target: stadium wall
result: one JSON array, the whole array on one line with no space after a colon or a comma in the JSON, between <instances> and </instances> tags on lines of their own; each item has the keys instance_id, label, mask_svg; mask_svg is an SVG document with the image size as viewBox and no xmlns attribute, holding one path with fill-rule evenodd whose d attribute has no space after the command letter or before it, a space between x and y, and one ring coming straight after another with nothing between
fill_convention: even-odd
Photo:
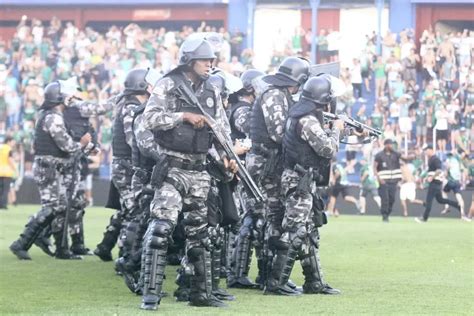
<instances>
[{"instance_id":1,"label":"stadium wall","mask_svg":"<svg viewBox=\"0 0 474 316\"><path fill-rule=\"evenodd\" d=\"M54 16L64 21L72 21L77 27L82 28L93 23L106 27L111 24L121 24L125 25L131 22L157 27L164 26L170 28L170 24L179 26L186 25L198 26L203 20L217 26L222 26L227 27L228 20L227 15L227 5L217 4L204 4L198 5L175 6L171 5L151 6L126 6L122 7L88 6L84 7L64 6L18 7L8 6L0 7L0 37L6 40L11 39L22 16L26 15L30 18L37 18L47 23Z\"/></svg>"},{"instance_id":2,"label":"stadium wall","mask_svg":"<svg viewBox=\"0 0 474 316\"><path fill-rule=\"evenodd\" d=\"M25 178L17 195L19 205L20 204L39 204L40 202L37 188L33 178ZM104 206L107 200L109 187L109 181L104 179L95 179L93 182L94 191L93 192L94 206ZM344 201L340 196L336 202L336 207L342 215L352 214L351 215L357 214L353 204ZM367 200L367 215L379 215L379 210L372 198L370 196ZM470 190L464 190L462 193L466 206L466 210L468 210L472 202L474 191ZM418 205L409 203L408 207L410 216L421 215L423 211L422 207ZM402 212L399 198L397 196L393 211L393 216L400 216ZM431 215L435 217L439 216L443 207L434 201ZM359 196L359 188L355 187L351 187L349 191L350 195L357 197ZM417 190L417 198L425 200L426 195L426 190ZM446 215L448 217L459 217L459 213L457 211L453 211ZM449 194L450 199L454 199L453 195Z\"/></svg>"}]
</instances>

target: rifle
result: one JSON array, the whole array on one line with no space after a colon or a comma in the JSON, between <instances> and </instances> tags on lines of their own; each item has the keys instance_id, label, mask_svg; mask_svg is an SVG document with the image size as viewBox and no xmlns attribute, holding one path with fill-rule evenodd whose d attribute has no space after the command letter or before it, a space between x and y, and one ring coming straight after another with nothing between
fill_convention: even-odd
<instances>
[{"instance_id":1,"label":"rifle","mask_svg":"<svg viewBox=\"0 0 474 316\"><path fill-rule=\"evenodd\" d=\"M335 114L328 112L323 112L323 115L324 119L328 121L341 120L348 126L354 128L357 132L362 133L363 131L367 131L371 139L378 138L382 135L382 131L379 130L371 127L356 120L344 114ZM369 141L370 143L370 138Z\"/></svg>"},{"instance_id":2,"label":"rifle","mask_svg":"<svg viewBox=\"0 0 474 316\"><path fill-rule=\"evenodd\" d=\"M186 102L197 107L202 113L206 119L207 123L216 139L225 152L228 158L236 161L238 167L238 171L237 173L244 186L255 199L259 202L263 202L264 199L262 194L258 187L250 175L233 149L233 144L230 138L221 126L205 111L192 91L182 82L177 88L178 93L183 97Z\"/></svg>"}]
</instances>

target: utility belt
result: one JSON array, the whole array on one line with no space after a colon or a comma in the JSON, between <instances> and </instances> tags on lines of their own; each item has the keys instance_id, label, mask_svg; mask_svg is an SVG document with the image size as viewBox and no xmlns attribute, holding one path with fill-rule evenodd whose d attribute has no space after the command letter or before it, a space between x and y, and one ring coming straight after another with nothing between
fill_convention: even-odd
<instances>
[{"instance_id":1,"label":"utility belt","mask_svg":"<svg viewBox=\"0 0 474 316\"><path fill-rule=\"evenodd\" d=\"M168 177L168 173L170 168L176 168L189 171L193 171L202 172L206 170L206 161L203 160L191 161L165 155L161 155L159 159L153 169L150 182L153 187L159 188Z\"/></svg>"},{"instance_id":2,"label":"utility belt","mask_svg":"<svg viewBox=\"0 0 474 316\"><path fill-rule=\"evenodd\" d=\"M263 157L268 158L275 155L279 150L278 151L279 147L275 142L275 144L257 143L252 143L251 153L252 153L263 156Z\"/></svg>"},{"instance_id":3,"label":"utility belt","mask_svg":"<svg viewBox=\"0 0 474 316\"><path fill-rule=\"evenodd\" d=\"M281 151L276 144L269 145L262 143L253 143L252 146L251 152L258 155L262 156L267 159L267 160L263 168L263 171L258 179L255 179L259 182L266 178L271 178L279 174L280 176L283 171L282 156Z\"/></svg>"}]
</instances>

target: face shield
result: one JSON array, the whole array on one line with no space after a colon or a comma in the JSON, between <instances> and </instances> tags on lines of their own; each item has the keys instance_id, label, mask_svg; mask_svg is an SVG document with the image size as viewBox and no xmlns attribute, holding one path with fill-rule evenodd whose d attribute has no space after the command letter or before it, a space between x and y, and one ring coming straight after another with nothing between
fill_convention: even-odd
<instances>
[{"instance_id":1,"label":"face shield","mask_svg":"<svg viewBox=\"0 0 474 316\"><path fill-rule=\"evenodd\" d=\"M65 102L65 106L69 106L73 103L67 101L74 97L76 99L81 100L80 98L76 96L77 92L82 90L81 89L76 76L75 76L65 80L58 80L58 82L60 86L60 91L66 101Z\"/></svg>"}]
</instances>

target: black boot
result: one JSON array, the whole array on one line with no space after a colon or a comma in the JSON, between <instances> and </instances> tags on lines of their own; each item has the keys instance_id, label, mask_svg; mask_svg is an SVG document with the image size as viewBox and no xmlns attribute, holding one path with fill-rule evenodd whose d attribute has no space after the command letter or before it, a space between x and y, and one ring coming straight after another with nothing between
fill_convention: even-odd
<instances>
[{"instance_id":1,"label":"black boot","mask_svg":"<svg viewBox=\"0 0 474 316\"><path fill-rule=\"evenodd\" d=\"M178 273L175 282L179 287L174 291L173 295L178 302L185 302L189 301L189 297L191 288L191 276L193 268L190 267L186 259L187 258L183 258L181 266L177 271Z\"/></svg>"},{"instance_id":2,"label":"black boot","mask_svg":"<svg viewBox=\"0 0 474 316\"><path fill-rule=\"evenodd\" d=\"M338 289L334 289L324 282L322 269L321 267L319 255L319 242L318 237L316 232L315 236L311 236L310 241L309 250L307 255L301 258L301 263L305 279L305 283L303 285L303 294L316 294L337 295L341 293Z\"/></svg>"},{"instance_id":3,"label":"black boot","mask_svg":"<svg viewBox=\"0 0 474 316\"><path fill-rule=\"evenodd\" d=\"M250 266L252 253L251 249L250 236L239 236L236 241L236 245L232 259L232 265L231 263L232 272L231 276L228 281L228 288L249 288L251 289L259 287L248 278L248 273Z\"/></svg>"},{"instance_id":4,"label":"black boot","mask_svg":"<svg viewBox=\"0 0 474 316\"><path fill-rule=\"evenodd\" d=\"M54 252L52 249L52 244L50 238L52 233L51 232L51 227L49 224L45 229L44 228L40 234L39 234L34 243L36 246L40 248L43 252L49 256L53 257L54 256Z\"/></svg>"},{"instance_id":5,"label":"black boot","mask_svg":"<svg viewBox=\"0 0 474 316\"><path fill-rule=\"evenodd\" d=\"M162 289L167 257L168 239L171 235L173 230L173 225L167 221L153 220L150 224L144 238L144 247L142 257L143 285L143 290L142 303L140 308L146 310L156 310L161 300Z\"/></svg>"},{"instance_id":6,"label":"black boot","mask_svg":"<svg viewBox=\"0 0 474 316\"><path fill-rule=\"evenodd\" d=\"M221 300L226 300L231 301L235 300L235 296L232 295L225 290L219 287L220 280L221 262L221 249L215 249L211 252L212 260L212 294L216 297Z\"/></svg>"},{"instance_id":7,"label":"black boot","mask_svg":"<svg viewBox=\"0 0 474 316\"><path fill-rule=\"evenodd\" d=\"M69 260L80 260L83 258L80 256L76 255L71 252L70 252L68 244L68 239L66 235L63 239L64 232L63 234L63 230L60 231L53 234L55 242L56 249L55 256L56 259ZM64 243L63 241L64 238Z\"/></svg>"},{"instance_id":8,"label":"black boot","mask_svg":"<svg viewBox=\"0 0 474 316\"><path fill-rule=\"evenodd\" d=\"M191 288L189 306L205 307L226 307L228 306L212 294L212 283L211 260L210 254L208 250L204 248L193 248L188 251L188 257L190 262L194 267L194 274L191 278Z\"/></svg>"},{"instance_id":9,"label":"black boot","mask_svg":"<svg viewBox=\"0 0 474 316\"><path fill-rule=\"evenodd\" d=\"M43 229L51 223L54 218L52 209L48 208L44 208L38 212L38 213L31 217L26 225L24 230L19 239L13 242L10 246L10 250L21 260L32 260L28 253L28 251L31 247L34 242Z\"/></svg>"},{"instance_id":10,"label":"black boot","mask_svg":"<svg viewBox=\"0 0 474 316\"><path fill-rule=\"evenodd\" d=\"M119 236L121 228L122 222L115 213L111 218L109 223L104 234L103 240L98 244L96 249L94 250L94 254L99 257L102 261L106 262L114 260L111 252L115 245Z\"/></svg>"},{"instance_id":11,"label":"black boot","mask_svg":"<svg viewBox=\"0 0 474 316\"><path fill-rule=\"evenodd\" d=\"M72 243L70 249L73 254L78 255L93 255L89 248L86 248L84 242L84 232L82 228L82 226L80 230L77 234L75 234L71 235L71 239Z\"/></svg>"},{"instance_id":12,"label":"black boot","mask_svg":"<svg viewBox=\"0 0 474 316\"><path fill-rule=\"evenodd\" d=\"M288 286L288 280L292 270L295 260L298 251L291 246L288 250L278 250L276 256L274 257L271 274L267 282L264 292L265 295L278 295L293 296L300 295L300 292Z\"/></svg>"}]
</instances>

